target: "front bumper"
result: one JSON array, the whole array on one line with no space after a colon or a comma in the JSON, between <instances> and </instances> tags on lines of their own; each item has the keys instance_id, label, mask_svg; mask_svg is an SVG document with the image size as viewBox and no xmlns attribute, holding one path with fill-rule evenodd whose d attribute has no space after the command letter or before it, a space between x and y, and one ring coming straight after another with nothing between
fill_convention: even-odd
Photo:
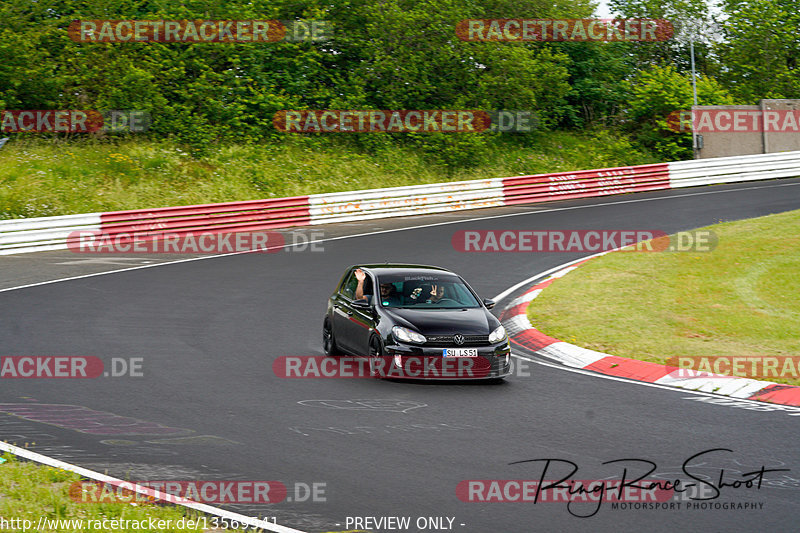
<instances>
[{"instance_id":1,"label":"front bumper","mask_svg":"<svg viewBox=\"0 0 800 533\"><path fill-rule=\"evenodd\" d=\"M384 365L392 365L385 370L394 369L398 376L393 377L424 379L495 379L507 376L511 373L511 349L508 341L486 346L470 346L466 348L477 349L477 357L444 357L445 347L433 347L395 342L385 346ZM464 348L452 346L447 348Z\"/></svg>"}]
</instances>

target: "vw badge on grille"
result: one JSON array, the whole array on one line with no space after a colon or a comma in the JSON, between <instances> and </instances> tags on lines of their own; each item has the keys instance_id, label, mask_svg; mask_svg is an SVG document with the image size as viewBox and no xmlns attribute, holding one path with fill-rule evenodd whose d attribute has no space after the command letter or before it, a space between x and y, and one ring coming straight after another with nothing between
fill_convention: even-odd
<instances>
[{"instance_id":1,"label":"vw badge on grille","mask_svg":"<svg viewBox=\"0 0 800 533\"><path fill-rule=\"evenodd\" d=\"M461 345L463 344L465 340L463 335L461 334L456 334L453 336L453 340L456 345Z\"/></svg>"}]
</instances>

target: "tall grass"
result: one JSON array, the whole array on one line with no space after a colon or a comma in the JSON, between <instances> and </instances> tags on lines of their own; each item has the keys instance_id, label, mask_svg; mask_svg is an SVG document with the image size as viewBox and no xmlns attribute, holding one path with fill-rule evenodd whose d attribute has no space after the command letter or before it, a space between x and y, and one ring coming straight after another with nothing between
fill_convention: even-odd
<instances>
[{"instance_id":1,"label":"tall grass","mask_svg":"<svg viewBox=\"0 0 800 533\"><path fill-rule=\"evenodd\" d=\"M373 149L359 149L342 139L291 137L281 144L221 146L210 150L206 156L195 158L175 144L142 140L105 141L85 139L67 141L17 137L0 150L0 219L43 216L254 199L463 180L629 165L655 162L653 157L634 148L628 139L600 131L592 133L557 132L541 133L527 140L527 147L505 138L492 138L468 165L449 166L417 148L384 143Z\"/></svg>"}]
</instances>

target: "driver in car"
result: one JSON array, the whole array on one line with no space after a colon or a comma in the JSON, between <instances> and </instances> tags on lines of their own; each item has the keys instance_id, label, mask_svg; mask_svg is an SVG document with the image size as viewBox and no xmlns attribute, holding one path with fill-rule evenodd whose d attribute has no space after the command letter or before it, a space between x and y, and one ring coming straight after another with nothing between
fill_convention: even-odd
<instances>
[{"instance_id":1,"label":"driver in car","mask_svg":"<svg viewBox=\"0 0 800 533\"><path fill-rule=\"evenodd\" d=\"M381 304L388 306L399 306L401 302L400 297L392 283L382 283L379 288L380 292ZM363 290L366 275L361 269L357 269L354 273L358 282L355 293L355 299L361 299L365 298Z\"/></svg>"}]
</instances>

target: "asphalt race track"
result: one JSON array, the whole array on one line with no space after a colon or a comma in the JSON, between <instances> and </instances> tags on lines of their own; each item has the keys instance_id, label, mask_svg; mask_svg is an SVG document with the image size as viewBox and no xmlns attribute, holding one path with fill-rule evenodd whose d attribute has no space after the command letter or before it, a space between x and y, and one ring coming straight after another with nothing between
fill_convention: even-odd
<instances>
[{"instance_id":1,"label":"asphalt race track","mask_svg":"<svg viewBox=\"0 0 800 533\"><path fill-rule=\"evenodd\" d=\"M800 208L800 178L645 193L350 225L313 228L331 234L383 232L324 241L324 251L235 255L159 266L0 292L0 355L92 355L104 360L140 358L142 375L80 379L3 379L0 386L1 438L69 462L133 480L277 480L291 488L319 483L326 501L311 501L302 490L288 494L293 500L270 505L236 504L227 508L314 533L352 529L399 531L392 528L362 527L346 517L411 517L411 531L452 531L468 533L522 533L534 531L704 531L796 530L800 507L800 460L796 411L760 411L703 402L707 396L608 379L535 362L522 362L530 376L513 375L500 385L410 383L364 379L279 379L272 371L272 360L287 355L322 355L321 328L326 301L345 268L351 264L388 261L433 264L457 270L483 297L492 297L530 276L586 254L460 253L450 244L453 232L466 229L656 229L670 233L728 220L742 219ZM629 476L647 471L641 462L602 464L617 459L648 459L657 465L647 479L676 479L688 458L712 448L730 449L706 454L692 462L694 475L729 482L748 479L761 468L790 470L764 473L761 486L723 487L716 499L663 509L612 509L611 503L570 505L563 502L473 503L459 501L455 488L463 480L539 480L544 462L516 462L550 458L573 462L579 468L573 479L619 479L625 465ZM96 410L143 421L132 430L110 424ZM440 526L415 527L418 517L450 517ZM13 277L22 263L3 257L3 277ZM552 463L545 479L566 476L566 463ZM47 253L25 259L47 261Z\"/></svg>"}]
</instances>

